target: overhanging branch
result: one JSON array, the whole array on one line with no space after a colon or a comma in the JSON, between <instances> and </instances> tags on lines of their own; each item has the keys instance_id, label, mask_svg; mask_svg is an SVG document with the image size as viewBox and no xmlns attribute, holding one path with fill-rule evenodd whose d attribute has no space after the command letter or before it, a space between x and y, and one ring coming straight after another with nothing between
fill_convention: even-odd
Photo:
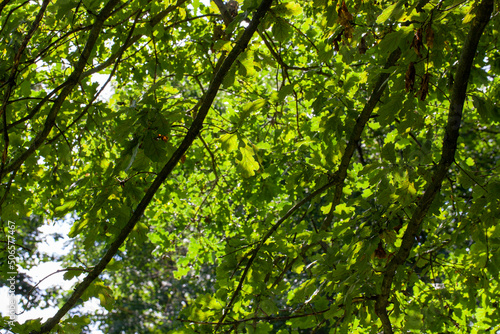
<instances>
[{"instance_id":1,"label":"overhanging branch","mask_svg":"<svg viewBox=\"0 0 500 334\"><path fill-rule=\"evenodd\" d=\"M375 310L381 321L385 334L393 334L393 329L387 311L388 302L391 291L392 284L397 268L405 262L408 257L413 246L414 241L420 230L422 222L430 207L435 197L439 192L443 181L447 174L449 168L454 161L462 115L463 105L465 100L468 81L480 38L490 19L493 8L494 0L483 0L478 7L476 16L471 26L465 42L462 51L456 70L450 105L440 161L431 179L433 180L427 187L423 195L417 204L417 208L412 217L403 236L400 248L386 267L382 283L381 292L376 301Z\"/></svg>"},{"instance_id":2,"label":"overhanging branch","mask_svg":"<svg viewBox=\"0 0 500 334\"><path fill-rule=\"evenodd\" d=\"M0 114L2 117L4 146L2 154L2 158L0 170L0 175L2 174L5 164L7 160L9 141L9 137L7 129L7 116L6 114L8 101L15 85L15 79L17 75L18 67L22 56L27 46L33 35L37 29L43 17L49 2L49 0L45 0L42 5L28 33L25 37L14 58L12 67L11 71L6 88L2 104L0 110Z\"/></svg>"},{"instance_id":3,"label":"overhanging branch","mask_svg":"<svg viewBox=\"0 0 500 334\"><path fill-rule=\"evenodd\" d=\"M56 315L45 322L38 333L46 333L53 329L65 314L74 306L85 291L92 283L103 271L121 246L142 216L145 210L156 193L162 184L170 174L181 158L197 137L203 125L204 120L207 115L224 78L239 55L244 51L262 19L271 6L272 0L263 0L261 4L255 13L251 22L224 61L215 75L205 95L202 99L197 115L180 145L155 179L142 199L136 208L132 216L121 231L117 238L111 245L99 262L93 269L75 289L73 293L63 306L59 310Z\"/></svg>"}]
</instances>

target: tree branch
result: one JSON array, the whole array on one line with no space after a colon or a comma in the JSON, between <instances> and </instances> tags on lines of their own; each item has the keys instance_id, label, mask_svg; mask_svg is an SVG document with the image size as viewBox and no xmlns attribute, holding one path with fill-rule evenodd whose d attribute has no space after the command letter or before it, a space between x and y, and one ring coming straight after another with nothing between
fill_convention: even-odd
<instances>
[{"instance_id":1,"label":"tree branch","mask_svg":"<svg viewBox=\"0 0 500 334\"><path fill-rule=\"evenodd\" d=\"M2 12L4 7L11 1L9 0L3 0L0 4L0 16Z\"/></svg>"},{"instance_id":2,"label":"tree branch","mask_svg":"<svg viewBox=\"0 0 500 334\"><path fill-rule=\"evenodd\" d=\"M232 296L230 301L224 309L223 314L221 318L217 324L215 331L216 332L220 326L224 324L224 320L229 310L234 303L242 288L247 275L250 268L256 258L259 251L264 244L281 225L287 219L296 211L305 204L334 185L338 183L338 179L334 177L331 181L316 190L308 195L288 210L286 214L279 219L269 230L262 239L252 251L249 252L253 254L250 259L249 259L241 276L237 287Z\"/></svg>"},{"instance_id":3,"label":"tree branch","mask_svg":"<svg viewBox=\"0 0 500 334\"><path fill-rule=\"evenodd\" d=\"M432 181L417 204L417 208L412 217L403 236L400 248L386 267L381 287L381 292L375 303L375 311L382 323L384 334L393 334L393 329L387 311L388 301L391 291L392 284L396 271L407 259L413 246L415 238L419 233L422 222L430 207L435 197L439 192L443 181L454 159L462 116L463 105L465 100L468 81L480 38L489 21L494 5L494 0L483 0L478 7L476 16L472 24L463 47L455 75L455 82L453 86L450 105L440 161L432 177Z\"/></svg>"},{"instance_id":4,"label":"tree branch","mask_svg":"<svg viewBox=\"0 0 500 334\"><path fill-rule=\"evenodd\" d=\"M128 38L118 51L111 55L106 61L84 72L80 76L79 81L91 75L99 72L120 61L124 52L131 46L141 39L144 34L139 34L129 38ZM13 122L7 126L7 130L34 117L40 110L43 105L58 91L69 83L66 81L54 89L47 95L31 110L29 114L24 117ZM154 16L149 22L149 26L153 27L156 25L171 12L187 1L188 0L179 0L177 4L169 6L163 11ZM78 31L89 30L93 27L91 26L76 29L67 33L52 44L54 44L64 37ZM47 48L43 50L36 57L40 57L42 53L46 53ZM175 23L165 27L165 30L173 26L179 22ZM1 127L0 131L3 131L4 127ZM85 113L81 113L82 117Z\"/></svg>"},{"instance_id":5,"label":"tree branch","mask_svg":"<svg viewBox=\"0 0 500 334\"><path fill-rule=\"evenodd\" d=\"M121 0L110 0L104 7L97 17L91 30L85 46L74 70L63 85L64 87L52 106L45 121L44 127L41 132L38 133L28 149L27 149L10 164L0 171L0 179L2 179L6 174L18 169L43 143L49 134L55 123L57 115L64 102L75 86L78 82L79 78L85 67L100 34L104 21L108 18L114 8Z\"/></svg>"},{"instance_id":6,"label":"tree branch","mask_svg":"<svg viewBox=\"0 0 500 334\"><path fill-rule=\"evenodd\" d=\"M132 45L139 41L143 34L139 34L134 36L129 40L127 40L117 52L110 56L107 60L93 68L81 74L80 79L87 77L91 75L99 72L110 66L115 60L123 54L125 50L129 48ZM150 27L154 27L159 23L170 13L188 0L179 0L176 4L168 7L153 17L149 22ZM165 30L170 27L172 26L166 26Z\"/></svg>"},{"instance_id":7,"label":"tree branch","mask_svg":"<svg viewBox=\"0 0 500 334\"><path fill-rule=\"evenodd\" d=\"M7 85L3 100L2 105L0 109L0 114L2 117L4 146L2 154L2 158L0 170L0 175L2 174L5 164L7 160L9 141L9 137L7 129L7 121L6 110L9 98L13 89L15 85L15 80L17 73L18 68L22 55L28 44L33 35L37 29L42 19L48 4L50 0L44 0L40 9L28 33L25 37L14 58L12 67L10 75L8 79Z\"/></svg>"},{"instance_id":8,"label":"tree branch","mask_svg":"<svg viewBox=\"0 0 500 334\"><path fill-rule=\"evenodd\" d=\"M121 48L118 53L117 61L115 62L110 74L109 74L107 79L100 89L93 97L83 110L71 123L71 124L66 127L65 130L60 132L47 142L47 144L51 144L58 139L60 135L61 135L77 123L83 116L87 114L89 110L93 105L94 101L99 97L111 80L116 72L120 63L123 53L126 50ZM126 40L125 41L124 45L128 44L129 41L134 33L137 22L142 11L139 11L136 16L133 23Z\"/></svg>"},{"instance_id":9,"label":"tree branch","mask_svg":"<svg viewBox=\"0 0 500 334\"><path fill-rule=\"evenodd\" d=\"M285 315L285 316L260 316L233 321L229 321L222 324L224 326L228 326L236 325L242 323L255 321L259 321L274 322L300 318L312 316L317 316L318 314L322 314L330 310L330 308L310 313ZM202 325L218 325L214 322L206 322L190 320L181 319L177 319L178 321L197 324Z\"/></svg>"},{"instance_id":10,"label":"tree branch","mask_svg":"<svg viewBox=\"0 0 500 334\"><path fill-rule=\"evenodd\" d=\"M351 159L361 137L361 135L367 122L368 122L373 111L387 85L388 79L391 73L384 73L386 72L380 74L372 93L369 98L357 120L352 132L338 168L337 174L339 181L336 187L330 211L321 226L321 230L325 230L329 229L333 219L333 214L337 205L339 205L342 197L342 194L348 169ZM390 54L388 59L384 68L387 69L395 65L401 54L401 50L397 48Z\"/></svg>"},{"instance_id":11,"label":"tree branch","mask_svg":"<svg viewBox=\"0 0 500 334\"><path fill-rule=\"evenodd\" d=\"M59 310L56 315L45 322L38 333L46 333L53 329L65 314L74 306L85 291L97 277L101 274L140 219L155 194L196 138L202 127L204 120L207 115L221 85L224 78L239 55L244 51L262 19L271 6L272 0L263 0L253 17L251 22L225 60L215 75L202 101L196 117L190 127L182 142L148 189L129 220L99 262L85 278L75 289L73 293L63 306Z\"/></svg>"}]
</instances>

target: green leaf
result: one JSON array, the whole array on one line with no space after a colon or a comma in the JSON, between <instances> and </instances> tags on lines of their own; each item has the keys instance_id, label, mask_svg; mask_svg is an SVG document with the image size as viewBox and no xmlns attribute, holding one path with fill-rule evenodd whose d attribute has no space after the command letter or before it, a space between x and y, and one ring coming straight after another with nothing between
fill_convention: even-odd
<instances>
[{"instance_id":1,"label":"green leaf","mask_svg":"<svg viewBox=\"0 0 500 334\"><path fill-rule=\"evenodd\" d=\"M388 54L394 50L398 47L405 47L407 39L411 37L413 33L413 28L404 27L403 28L385 35L381 42L378 44L378 48L382 54Z\"/></svg>"},{"instance_id":2,"label":"green leaf","mask_svg":"<svg viewBox=\"0 0 500 334\"><path fill-rule=\"evenodd\" d=\"M130 159L128 164L124 170L126 172L128 171L134 162L140 147L141 142L138 142L133 149L132 152Z\"/></svg>"},{"instance_id":3,"label":"green leaf","mask_svg":"<svg viewBox=\"0 0 500 334\"><path fill-rule=\"evenodd\" d=\"M55 209L55 212L59 218L63 216L68 212L70 211L76 206L77 202L76 200L71 200L64 203L64 204L60 206Z\"/></svg>"},{"instance_id":4,"label":"green leaf","mask_svg":"<svg viewBox=\"0 0 500 334\"><path fill-rule=\"evenodd\" d=\"M63 276L64 280L70 280L81 275L81 274L85 272L84 268L82 267L80 268L73 268L65 272ZM82 270L79 270L80 269Z\"/></svg>"},{"instance_id":5,"label":"green leaf","mask_svg":"<svg viewBox=\"0 0 500 334\"><path fill-rule=\"evenodd\" d=\"M260 110L266 105L267 101L266 99L258 99L256 100L248 103L243 106L242 110L239 115L238 126L239 127L243 124L245 120L249 117L251 113L257 110Z\"/></svg>"},{"instance_id":6,"label":"green leaf","mask_svg":"<svg viewBox=\"0 0 500 334\"><path fill-rule=\"evenodd\" d=\"M474 161L471 157L468 157L466 160L466 164L470 167L474 166L475 162Z\"/></svg>"},{"instance_id":7,"label":"green leaf","mask_svg":"<svg viewBox=\"0 0 500 334\"><path fill-rule=\"evenodd\" d=\"M239 153L241 157L237 161L239 168L240 166L240 171L243 177L247 178L255 175L255 171L259 170L259 163L255 160L254 155L254 151L252 147L247 145L240 147Z\"/></svg>"},{"instance_id":8,"label":"green leaf","mask_svg":"<svg viewBox=\"0 0 500 334\"><path fill-rule=\"evenodd\" d=\"M289 37L291 32L291 28L285 19L278 17L275 21L273 25L272 30L273 35L278 42L283 42L287 41Z\"/></svg>"},{"instance_id":9,"label":"green leaf","mask_svg":"<svg viewBox=\"0 0 500 334\"><path fill-rule=\"evenodd\" d=\"M237 134L233 133L228 133L223 135L220 139L220 140L222 144L222 148L227 152L231 152L237 149L238 147L238 143L239 143Z\"/></svg>"},{"instance_id":10,"label":"green leaf","mask_svg":"<svg viewBox=\"0 0 500 334\"><path fill-rule=\"evenodd\" d=\"M146 156L154 162L158 162L166 160L167 156L165 144L163 141L159 140L151 135L146 135L143 141L144 152Z\"/></svg>"},{"instance_id":11,"label":"green leaf","mask_svg":"<svg viewBox=\"0 0 500 334\"><path fill-rule=\"evenodd\" d=\"M84 228L88 226L89 219L80 219L79 220L75 220L75 221L72 226L68 235L70 238L74 238L77 235L81 233Z\"/></svg>"},{"instance_id":12,"label":"green leaf","mask_svg":"<svg viewBox=\"0 0 500 334\"><path fill-rule=\"evenodd\" d=\"M274 12L279 16L297 16L301 14L302 14L302 9L299 3L293 2L289 2L285 3L280 3L273 7L273 12Z\"/></svg>"},{"instance_id":13,"label":"green leaf","mask_svg":"<svg viewBox=\"0 0 500 334\"><path fill-rule=\"evenodd\" d=\"M293 94L293 89L294 89L293 85L285 85L279 90L278 94L278 98L280 102L282 102L284 101L286 97Z\"/></svg>"},{"instance_id":14,"label":"green leaf","mask_svg":"<svg viewBox=\"0 0 500 334\"><path fill-rule=\"evenodd\" d=\"M500 238L500 191L498 142L500 126L500 57L497 50L499 25L490 1L391 1L274 1L268 11L257 10L262 0L224 0L233 19L220 31L220 10L213 1L49 1L45 11L41 1L3 1L0 53L0 86L2 97L0 209L3 237L0 252L2 277L15 276L17 289L33 286L26 275L15 275L16 269L51 262L66 229L56 229L53 238L44 235L45 227L70 226L68 248L60 260L70 269L63 278L93 280L82 299L99 298L107 313L88 317L76 306L50 332L81 333L98 327L102 332L145 333L211 333L215 330L238 333L373 333L381 331L373 297L388 287L387 311L395 333L491 332L500 319L497 309ZM73 291L40 287L29 306L37 309L74 300ZM0 316L0 328L21 334L39 330L42 321L9 324L8 316ZM454 163L442 158L449 130L461 125ZM483 33L474 32L476 18L492 17ZM465 99L462 118L450 117L450 108ZM174 152L185 152L176 166L165 165ZM451 87L468 84L466 95L452 94ZM478 49L462 47L467 35ZM458 74L470 71L469 82L461 82ZM96 95L111 74L104 93ZM474 65L460 69L469 57ZM259 18L259 30L251 22ZM429 76L429 88L421 79Z\"/></svg>"},{"instance_id":15,"label":"green leaf","mask_svg":"<svg viewBox=\"0 0 500 334\"><path fill-rule=\"evenodd\" d=\"M377 17L376 22L377 24L381 24L388 20L388 19L393 18L397 20L402 14L403 13L402 9L403 1L397 1L384 9L382 13Z\"/></svg>"},{"instance_id":16,"label":"green leaf","mask_svg":"<svg viewBox=\"0 0 500 334\"><path fill-rule=\"evenodd\" d=\"M483 122L498 121L500 120L500 107L493 103L489 98L482 96L476 95L472 95L473 100L473 104L480 116Z\"/></svg>"},{"instance_id":17,"label":"green leaf","mask_svg":"<svg viewBox=\"0 0 500 334\"><path fill-rule=\"evenodd\" d=\"M223 82L223 86L226 87L232 87L235 81L236 69L236 67L232 67L228 72L224 78Z\"/></svg>"},{"instance_id":18,"label":"green leaf","mask_svg":"<svg viewBox=\"0 0 500 334\"><path fill-rule=\"evenodd\" d=\"M102 282L97 281L92 284L89 288L87 288L81 298L85 301L93 297L98 298L102 307L104 307L107 311L111 310L114 303L114 298L112 297L112 293L111 289Z\"/></svg>"},{"instance_id":19,"label":"green leaf","mask_svg":"<svg viewBox=\"0 0 500 334\"><path fill-rule=\"evenodd\" d=\"M267 298L264 298L266 299L262 300L260 306L264 312L268 315L278 314L279 310L279 309L276 305L271 299Z\"/></svg>"}]
</instances>

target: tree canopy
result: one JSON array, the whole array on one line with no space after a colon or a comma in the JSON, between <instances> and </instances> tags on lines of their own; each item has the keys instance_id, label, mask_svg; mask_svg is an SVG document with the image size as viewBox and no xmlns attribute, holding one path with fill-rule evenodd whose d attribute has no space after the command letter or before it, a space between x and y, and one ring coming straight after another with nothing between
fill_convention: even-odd
<instances>
[{"instance_id":1,"label":"tree canopy","mask_svg":"<svg viewBox=\"0 0 500 334\"><path fill-rule=\"evenodd\" d=\"M108 0L0 0L1 225L2 283L18 269L53 260L37 252L39 226L63 219L70 225L71 251L64 259L64 279L79 278L71 291L41 291L25 276L17 275L16 291L26 309L57 305L58 312L45 322L37 318L22 324L2 314L1 327L15 333L83 333L92 322L107 333L490 333L499 332L500 210L500 77L498 4L491 0L307 0L232 0L224 3L220 0ZM91 297L98 297L107 314L85 315L74 309ZM107 86L112 88L111 97L102 94Z\"/></svg>"}]
</instances>

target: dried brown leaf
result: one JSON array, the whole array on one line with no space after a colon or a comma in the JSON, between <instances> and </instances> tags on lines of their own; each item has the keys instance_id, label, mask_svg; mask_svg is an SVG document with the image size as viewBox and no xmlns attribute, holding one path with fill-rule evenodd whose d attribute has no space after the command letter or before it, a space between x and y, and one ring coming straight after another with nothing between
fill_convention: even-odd
<instances>
[{"instance_id":1,"label":"dried brown leaf","mask_svg":"<svg viewBox=\"0 0 500 334\"><path fill-rule=\"evenodd\" d=\"M360 42L358 46L358 50L360 54L365 54L368 48L366 44L366 40L365 40L364 36L362 36Z\"/></svg>"},{"instance_id":2,"label":"dried brown leaf","mask_svg":"<svg viewBox=\"0 0 500 334\"><path fill-rule=\"evenodd\" d=\"M422 80L420 88L418 95L419 95L421 101L424 101L428 95L429 85L430 74L428 73L426 73L422 78Z\"/></svg>"},{"instance_id":3,"label":"dried brown leaf","mask_svg":"<svg viewBox=\"0 0 500 334\"><path fill-rule=\"evenodd\" d=\"M237 1L235 0L231 0L227 2L226 5L228 11L233 18L238 14L239 5Z\"/></svg>"},{"instance_id":4,"label":"dried brown leaf","mask_svg":"<svg viewBox=\"0 0 500 334\"><path fill-rule=\"evenodd\" d=\"M387 254L383 247L382 242L379 242L378 246L374 253L374 256L380 259L386 258L387 256Z\"/></svg>"},{"instance_id":5,"label":"dried brown leaf","mask_svg":"<svg viewBox=\"0 0 500 334\"><path fill-rule=\"evenodd\" d=\"M412 42L411 46L417 54L418 56L422 56L421 55L420 51L423 45L422 35L422 31L421 29L417 29L417 30L415 33L414 38Z\"/></svg>"},{"instance_id":6,"label":"dried brown leaf","mask_svg":"<svg viewBox=\"0 0 500 334\"><path fill-rule=\"evenodd\" d=\"M352 14L349 12L347 7L345 1L342 1L342 4L339 6L338 11L338 16L337 23L341 24L342 26L347 28L352 26L351 25L351 20L352 22L353 18Z\"/></svg>"},{"instance_id":7,"label":"dried brown leaf","mask_svg":"<svg viewBox=\"0 0 500 334\"><path fill-rule=\"evenodd\" d=\"M416 75L415 67L413 62L410 62L407 71L405 75L405 87L407 92L409 91L413 91L415 80L415 73Z\"/></svg>"},{"instance_id":8,"label":"dried brown leaf","mask_svg":"<svg viewBox=\"0 0 500 334\"><path fill-rule=\"evenodd\" d=\"M430 24L427 26L426 33L426 45L430 48L434 47L433 46L434 40L434 32Z\"/></svg>"}]
</instances>

